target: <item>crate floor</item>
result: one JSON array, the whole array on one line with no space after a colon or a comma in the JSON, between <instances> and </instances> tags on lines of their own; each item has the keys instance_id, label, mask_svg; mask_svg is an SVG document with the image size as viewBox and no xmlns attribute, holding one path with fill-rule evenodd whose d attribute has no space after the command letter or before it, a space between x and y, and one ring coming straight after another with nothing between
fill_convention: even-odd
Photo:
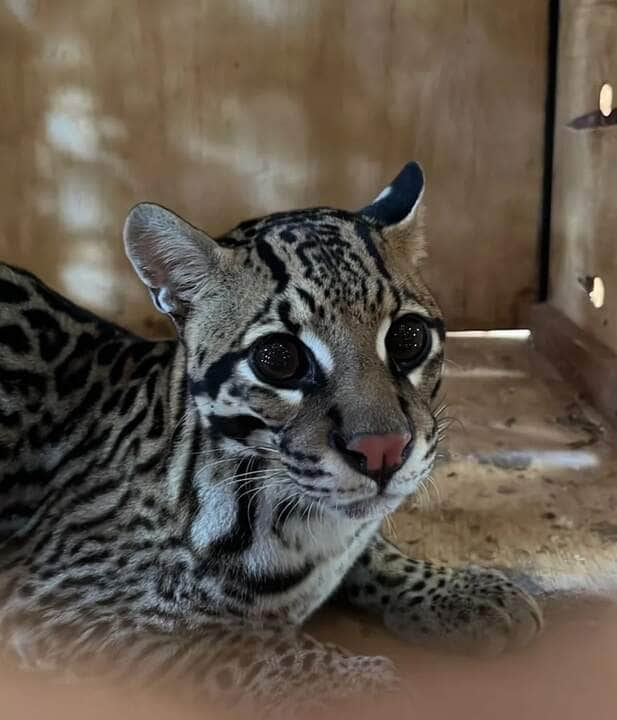
<instances>
[{"instance_id":1,"label":"crate floor","mask_svg":"<svg viewBox=\"0 0 617 720\"><path fill-rule=\"evenodd\" d=\"M395 515L390 538L415 557L456 564L469 562L504 567L530 578L543 595L547 624L543 635L528 649L496 659L473 660L450 657L430 649L417 649L393 640L372 619L326 609L312 625L317 634L346 644L356 651L392 654L403 668L415 700L418 718L444 718L453 714L475 720L548 718L567 720L589 716L614 719L617 702L617 444L614 432L535 351L527 338L450 337L444 394L449 408L444 413L453 420L442 448L444 456L433 473L432 482Z\"/></svg>"}]
</instances>

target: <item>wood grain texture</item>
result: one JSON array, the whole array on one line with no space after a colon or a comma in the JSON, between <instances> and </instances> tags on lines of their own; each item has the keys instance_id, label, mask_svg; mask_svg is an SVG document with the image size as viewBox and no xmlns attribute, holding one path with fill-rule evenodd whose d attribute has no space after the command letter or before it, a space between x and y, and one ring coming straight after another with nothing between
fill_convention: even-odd
<instances>
[{"instance_id":1,"label":"wood grain texture","mask_svg":"<svg viewBox=\"0 0 617 720\"><path fill-rule=\"evenodd\" d=\"M601 86L608 81L617 92L617 2L613 0L563 0L562 5L558 65L558 79L549 295L552 305L601 343L617 352L617 173L617 125L584 130L571 130L565 125L580 116L598 109ZM586 278L597 275L602 278L606 287L605 306L597 310L590 301L584 286Z\"/></svg>"},{"instance_id":2,"label":"wood grain texture","mask_svg":"<svg viewBox=\"0 0 617 720\"><path fill-rule=\"evenodd\" d=\"M164 328L129 268L120 248L120 230L128 207L144 198L168 205L215 234L248 216L296 206L324 204L355 208L372 199L408 159L419 159L427 171L431 256L427 271L453 327L511 326L534 295L541 172L547 5L536 0L383 0L320 0L294 3L278 0L142 1L14 0L0 5L0 256L40 273L53 286L98 311L138 330L157 333Z\"/></svg>"}]
</instances>

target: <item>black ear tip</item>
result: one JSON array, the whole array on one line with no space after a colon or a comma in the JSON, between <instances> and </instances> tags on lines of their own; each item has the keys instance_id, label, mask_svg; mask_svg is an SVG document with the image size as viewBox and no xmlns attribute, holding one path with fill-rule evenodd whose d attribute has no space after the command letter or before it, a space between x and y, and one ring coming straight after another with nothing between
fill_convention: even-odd
<instances>
[{"instance_id":1,"label":"black ear tip","mask_svg":"<svg viewBox=\"0 0 617 720\"><path fill-rule=\"evenodd\" d=\"M410 192L419 192L424 186L424 173L421 165L415 161L411 161L406 164L398 175L390 185L400 185L408 188Z\"/></svg>"},{"instance_id":2,"label":"black ear tip","mask_svg":"<svg viewBox=\"0 0 617 720\"><path fill-rule=\"evenodd\" d=\"M380 194L371 205L365 207L361 212L366 216L370 217L382 226L386 226L396 224L411 216L422 195L424 187L424 174L419 162L408 162L396 177Z\"/></svg>"}]
</instances>

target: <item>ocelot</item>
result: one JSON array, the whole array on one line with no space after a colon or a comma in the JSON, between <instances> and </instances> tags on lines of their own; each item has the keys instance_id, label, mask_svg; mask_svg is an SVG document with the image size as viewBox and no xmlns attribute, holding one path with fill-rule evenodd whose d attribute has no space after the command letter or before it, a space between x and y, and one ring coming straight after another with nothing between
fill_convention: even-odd
<instances>
[{"instance_id":1,"label":"ocelot","mask_svg":"<svg viewBox=\"0 0 617 720\"><path fill-rule=\"evenodd\" d=\"M123 231L127 255L158 309L174 320L177 341L147 341L72 304L23 270L0 264L0 637L4 650L30 667L97 671L99 659L113 650L113 674L142 678L186 678L200 694L231 705L252 697L271 711L339 698L392 685L396 674L387 658L356 656L303 634L301 624L335 592L382 618L386 626L403 638L504 646L528 641L542 625L537 602L497 571L478 567L446 568L408 558L379 534L380 522L425 480L434 461L440 430L435 408L443 359L445 332L440 310L419 275L424 249L422 214L423 172L410 162L374 202L355 213L321 207L270 215L243 223L215 239L160 206L142 202L130 212Z\"/></svg>"}]
</instances>

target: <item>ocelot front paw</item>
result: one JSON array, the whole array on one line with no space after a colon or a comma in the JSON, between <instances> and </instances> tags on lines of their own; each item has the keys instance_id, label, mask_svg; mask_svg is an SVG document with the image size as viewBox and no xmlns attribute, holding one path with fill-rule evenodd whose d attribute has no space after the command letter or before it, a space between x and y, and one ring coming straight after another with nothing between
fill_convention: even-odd
<instances>
[{"instance_id":1,"label":"ocelot front paw","mask_svg":"<svg viewBox=\"0 0 617 720\"><path fill-rule=\"evenodd\" d=\"M456 569L436 568L425 573L423 581L414 583L393 598L385 612L385 624L402 638L439 643L457 651L494 654L527 645L542 629L542 613L534 598L498 571L476 566L468 566Z\"/></svg>"}]
</instances>

